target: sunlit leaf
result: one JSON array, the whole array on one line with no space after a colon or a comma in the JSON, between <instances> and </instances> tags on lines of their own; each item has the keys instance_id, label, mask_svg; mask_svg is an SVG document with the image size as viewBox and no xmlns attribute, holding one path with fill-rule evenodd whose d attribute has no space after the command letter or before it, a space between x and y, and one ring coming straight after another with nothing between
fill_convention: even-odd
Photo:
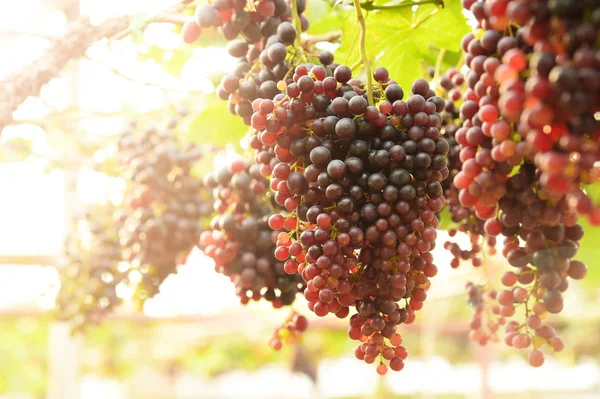
<instances>
[{"instance_id":1,"label":"sunlit leaf","mask_svg":"<svg viewBox=\"0 0 600 399\"><path fill-rule=\"evenodd\" d=\"M311 35L323 35L338 29L338 28L348 17L352 18L353 14L345 11L342 7L334 7L323 1L308 1L305 13L306 16L310 22L310 26L308 32Z\"/></svg>"},{"instance_id":2,"label":"sunlit leaf","mask_svg":"<svg viewBox=\"0 0 600 399\"><path fill-rule=\"evenodd\" d=\"M236 148L240 148L239 142L246 132L248 128L239 117L232 115L228 110L227 102L221 100L209 94L207 97L207 102L206 106L198 115L196 119L189 124L188 131L186 136L187 140L193 143L200 144L208 143L218 146L224 146L228 144L233 144Z\"/></svg>"},{"instance_id":3,"label":"sunlit leaf","mask_svg":"<svg viewBox=\"0 0 600 399\"><path fill-rule=\"evenodd\" d=\"M439 212L438 217L440 222L438 228L441 230L448 230L454 227L455 227L456 224L451 220L451 216L448 207L445 207Z\"/></svg>"},{"instance_id":4,"label":"sunlit leaf","mask_svg":"<svg viewBox=\"0 0 600 399\"><path fill-rule=\"evenodd\" d=\"M367 54L374 66L382 66L388 69L391 77L399 82L405 89L410 87L414 79L424 76L425 66L431 62L435 57L430 48L442 48L457 51L462 37L469 29L462 14L460 0L446 1L446 6L442 8L432 4L421 5L414 11L411 7L397 9L369 11L366 15L367 33L366 48ZM352 64L360 58L356 39L359 32L359 26L353 18L348 18L342 28L342 46L336 51L337 61Z\"/></svg>"},{"instance_id":5,"label":"sunlit leaf","mask_svg":"<svg viewBox=\"0 0 600 399\"><path fill-rule=\"evenodd\" d=\"M583 186L588 196L592 201L595 205L600 206L600 182L597 182L593 184L583 185Z\"/></svg>"}]
</instances>

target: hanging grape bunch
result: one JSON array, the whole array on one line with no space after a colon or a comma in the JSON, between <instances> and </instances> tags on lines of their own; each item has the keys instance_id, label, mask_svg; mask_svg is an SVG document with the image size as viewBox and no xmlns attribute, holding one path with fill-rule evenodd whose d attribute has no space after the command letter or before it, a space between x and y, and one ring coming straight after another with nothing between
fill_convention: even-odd
<instances>
[{"instance_id":1,"label":"hanging grape bunch","mask_svg":"<svg viewBox=\"0 0 600 399\"><path fill-rule=\"evenodd\" d=\"M261 175L258 164L249 165L243 159L236 159L226 166L204 176L204 181L208 189L212 189L214 194L214 210L216 214L210 224L210 228L203 232L200 239L200 248L215 261L216 271L230 277L242 304L246 304L251 300L257 301L263 298L271 302L276 309L293 303L297 294L304 286L299 276L285 274L282 261L275 259L274 252L277 233L272 231L267 224L268 217L273 213L273 206L267 197L268 181Z\"/></svg>"},{"instance_id":2,"label":"hanging grape bunch","mask_svg":"<svg viewBox=\"0 0 600 399\"><path fill-rule=\"evenodd\" d=\"M289 344L293 344L301 342L303 333L308 329L308 321L306 317L294 311L292 311L283 324L274 331L273 335L269 343L272 348L276 350L280 350L284 343Z\"/></svg>"},{"instance_id":3,"label":"hanging grape bunch","mask_svg":"<svg viewBox=\"0 0 600 399\"><path fill-rule=\"evenodd\" d=\"M459 191L454 184L453 179L463 168L463 163L461 157L460 147L455 137L457 131L462 125L459 112L462 97L461 93L464 89L465 81L463 75L455 69L450 69L435 82L438 94L445 99L446 105L445 109L442 113L442 126L441 131L443 136L448 142L450 148L448 154L449 177L442 182L451 220L457 227L449 230L449 236L454 237L458 231L466 233L470 241L470 249L462 249L459 244L450 240L445 242L444 246L454 257L450 264L452 268L457 268L461 260L470 260L474 267L481 266L482 262L481 255L483 250L491 254L495 253L496 237L486 237L484 230L484 222L477 217L477 209L462 206L459 197ZM477 190L478 186L474 184L467 189ZM475 162L472 158L466 163ZM468 152L463 152L462 156L468 155Z\"/></svg>"},{"instance_id":4,"label":"hanging grape bunch","mask_svg":"<svg viewBox=\"0 0 600 399\"><path fill-rule=\"evenodd\" d=\"M497 297L498 293L496 290L490 289L484 285L468 282L466 286L468 297L468 303L474 310L471 321L469 325L470 331L469 337L474 341L482 345L492 342L499 342L498 332L501 326L506 323L505 318L499 314L499 307L497 303Z\"/></svg>"},{"instance_id":5,"label":"hanging grape bunch","mask_svg":"<svg viewBox=\"0 0 600 399\"><path fill-rule=\"evenodd\" d=\"M277 86L277 82L283 79L290 69L302 62L306 62L310 56L297 47L289 54L287 47L299 44L299 34L291 22L292 16L292 8L288 0L264 0L256 3L256 11L245 10L246 0L221 0L208 4L201 4L196 8L195 21L188 21L182 32L184 40L188 41L188 29L199 33L198 27L218 26L228 43L227 48L229 54L239 60L232 73L223 77L217 89L217 95L224 100L228 100L229 109L232 114L240 116L246 124L250 126L250 118L252 114L251 101L258 97L265 98L272 98L281 91ZM308 21L303 15L306 5L304 0L299 0L296 5L296 11L299 15L300 27L304 32L308 27ZM198 37L192 34L193 41Z\"/></svg>"},{"instance_id":6,"label":"hanging grape bunch","mask_svg":"<svg viewBox=\"0 0 600 399\"><path fill-rule=\"evenodd\" d=\"M300 273L307 284L304 294L312 311L322 317L330 313L345 319L353 308L357 311L350 319L349 337L361 341L355 355L368 363L379 362L378 373L402 369L406 351L401 345L402 338L396 331L398 324L414 322L416 310L422 309L431 278L437 273L430 250L434 248L438 221L435 215L445 204L440 182L448 175L446 160L449 145L440 136L441 113L445 102L434 94L425 79L415 81L412 94L405 103L403 89L389 78L385 68L375 69L374 77L378 84L372 91L377 106L369 105L370 98L362 81L353 78L348 66L337 66L330 77L325 67L300 65L294 70L293 83L287 84L286 91L272 99L258 99L253 102L252 126L257 130L250 143L258 149L257 162L261 161L265 146L272 146L279 162L273 166L271 185L275 190L275 201L289 211L288 215L276 214L269 218L271 229L290 231L278 241L275 257L285 263L286 273Z\"/></svg>"},{"instance_id":7,"label":"hanging grape bunch","mask_svg":"<svg viewBox=\"0 0 600 399\"><path fill-rule=\"evenodd\" d=\"M591 183L598 180L596 161L600 150L597 138L600 123L593 117L599 108L596 71L600 65L594 55L598 51L594 23L590 13L597 7L592 0L574 3L538 1L484 2L465 1L465 6L471 10L483 28L463 38L463 49L467 52L466 60L470 70L465 78L469 85L461 112L468 126L461 136L461 145L476 148L479 143L495 140L489 145L491 160L496 163L491 180L484 176L484 192L488 180L496 182L505 187L506 175L525 158L539 168L540 197L557 202L564 198L580 213L588 216L594 225L596 211L591 201L581 190L581 183ZM468 199L467 203L495 204L505 193L499 192ZM479 181L479 173L471 173L461 177L461 187L470 180Z\"/></svg>"},{"instance_id":8,"label":"hanging grape bunch","mask_svg":"<svg viewBox=\"0 0 600 399\"><path fill-rule=\"evenodd\" d=\"M173 131L174 123L170 123L167 128L161 129L151 126L142 130L135 126L125 131L120 138L118 156L126 172L127 185L124 210L117 215L119 221L122 225L119 234L124 253L124 259L131 264L130 273L141 273L141 281L138 286L136 296L141 301L156 294L160 285L168 275L176 272L177 265L184 263L187 256L195 245L201 233L202 220L212 212L202 180L191 174L191 167L202 155L201 150L190 145L183 146Z\"/></svg>"},{"instance_id":9,"label":"hanging grape bunch","mask_svg":"<svg viewBox=\"0 0 600 399\"><path fill-rule=\"evenodd\" d=\"M502 275L503 290L498 292L495 313L503 318L519 317L524 313L525 319L506 322L506 344L521 349L530 349L529 362L535 367L544 363L544 346L557 353L564 347L562 341L544 320L548 313L559 313L563 308L563 293L569 288L568 278L582 279L588 270L583 263L574 259L584 230L577 223L577 214L586 215L593 224L600 224L600 213L582 189L582 185L596 182L599 178L596 162L600 154L598 141L599 123L594 117L599 108L597 85L598 53L593 1L570 2L550 1L483 1L463 0L463 5L472 12L479 24L478 29L464 37L462 44L469 70L465 77L468 87L464 93L459 115L464 125L454 133L460 148L462 169L453 180L461 207L474 208L487 236L504 235L503 255L514 269Z\"/></svg>"},{"instance_id":10,"label":"hanging grape bunch","mask_svg":"<svg viewBox=\"0 0 600 399\"><path fill-rule=\"evenodd\" d=\"M229 42L241 36L246 43L253 44L259 42L274 34L281 23L292 20L292 11L290 2L286 0L261 0L254 2L254 9L249 8L247 0L217 0L209 4L198 4L195 10L194 18L186 22L182 29L183 40L188 43L192 43L200 37L202 29L213 28L218 28L224 38ZM308 20L302 14L307 6L305 0L297 0L297 9L303 32L308 28Z\"/></svg>"},{"instance_id":11,"label":"hanging grape bunch","mask_svg":"<svg viewBox=\"0 0 600 399\"><path fill-rule=\"evenodd\" d=\"M78 226L65 242L65 253L67 261L65 268L60 271L61 277L61 286L56 299L57 314L60 319L70 321L73 325L73 331L83 331L88 324L98 324L121 303L116 290L117 285L123 281L123 275L119 270L119 263L122 261L118 235L118 226L112 217L114 207L109 207L101 211L94 207L85 220L85 227Z\"/></svg>"}]
</instances>

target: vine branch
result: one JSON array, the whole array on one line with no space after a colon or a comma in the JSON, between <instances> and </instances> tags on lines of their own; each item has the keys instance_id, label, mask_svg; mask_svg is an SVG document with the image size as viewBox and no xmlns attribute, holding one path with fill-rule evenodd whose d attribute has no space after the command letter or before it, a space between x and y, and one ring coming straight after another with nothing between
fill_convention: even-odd
<instances>
[{"instance_id":1,"label":"vine branch","mask_svg":"<svg viewBox=\"0 0 600 399\"><path fill-rule=\"evenodd\" d=\"M360 26L359 47L361 62L364 64L366 76L367 96L369 105L373 105L372 86L372 81L370 64L367 56L366 49L366 25L359 0L353 0L356 14L358 22Z\"/></svg>"},{"instance_id":2,"label":"vine branch","mask_svg":"<svg viewBox=\"0 0 600 399\"><path fill-rule=\"evenodd\" d=\"M177 25L182 25L186 23L189 19L189 18L183 15L165 13L158 17L152 20L154 21L151 22L162 23L171 23Z\"/></svg>"},{"instance_id":3,"label":"vine branch","mask_svg":"<svg viewBox=\"0 0 600 399\"><path fill-rule=\"evenodd\" d=\"M296 38L294 43L294 47L298 49L302 49L302 39L301 41L302 28L300 19L297 7L297 0L291 0L292 22L296 31Z\"/></svg>"},{"instance_id":4,"label":"vine branch","mask_svg":"<svg viewBox=\"0 0 600 399\"><path fill-rule=\"evenodd\" d=\"M135 23L135 18L130 15L110 18L98 25L93 25L87 17L81 17L73 21L68 25L66 33L60 37L51 39L48 48L28 66L17 71L10 73L0 80L0 134L5 127L13 122L13 113L29 96L39 96L42 87L59 74L60 72L70 60L81 58L92 44L102 39L112 40L124 37L135 30L140 29L181 7L183 3L179 1L165 10L141 23Z\"/></svg>"},{"instance_id":5,"label":"vine branch","mask_svg":"<svg viewBox=\"0 0 600 399\"><path fill-rule=\"evenodd\" d=\"M434 4L443 7L445 7L444 0L423 0L419 1L405 1L398 4L388 5L376 5L372 2L362 3L360 5L363 9L367 11L376 10L394 10L416 6L427 4Z\"/></svg>"},{"instance_id":6,"label":"vine branch","mask_svg":"<svg viewBox=\"0 0 600 399\"><path fill-rule=\"evenodd\" d=\"M64 36L52 40L48 49L29 66L9 74L0 81L0 131L13 121L13 112L24 102L27 97L39 95L41 88L59 73L69 60L81 57L92 43L124 29L130 22L129 17L110 18L100 25L94 27L87 17L82 17L70 23Z\"/></svg>"},{"instance_id":7,"label":"vine branch","mask_svg":"<svg viewBox=\"0 0 600 399\"><path fill-rule=\"evenodd\" d=\"M358 60L353 64L350 67L351 70L354 71L362 64L362 60L360 59Z\"/></svg>"},{"instance_id":8,"label":"vine branch","mask_svg":"<svg viewBox=\"0 0 600 399\"><path fill-rule=\"evenodd\" d=\"M321 42L328 42L332 43L336 42L340 39L342 35L342 31L333 31L322 35L308 36L302 39L303 44L313 44Z\"/></svg>"},{"instance_id":9,"label":"vine branch","mask_svg":"<svg viewBox=\"0 0 600 399\"><path fill-rule=\"evenodd\" d=\"M126 74L120 71L119 69L107 64L84 55L85 59L103 67L109 70L114 74L122 78L131 82L151 87L154 87L166 91L180 92L193 93L202 93L203 91L198 89L178 87L170 87L164 86L154 82L139 79Z\"/></svg>"},{"instance_id":10,"label":"vine branch","mask_svg":"<svg viewBox=\"0 0 600 399\"><path fill-rule=\"evenodd\" d=\"M435 66L434 75L433 79L436 80L438 79L441 71L441 67L446 50L447 49L441 48L439 51Z\"/></svg>"}]
</instances>

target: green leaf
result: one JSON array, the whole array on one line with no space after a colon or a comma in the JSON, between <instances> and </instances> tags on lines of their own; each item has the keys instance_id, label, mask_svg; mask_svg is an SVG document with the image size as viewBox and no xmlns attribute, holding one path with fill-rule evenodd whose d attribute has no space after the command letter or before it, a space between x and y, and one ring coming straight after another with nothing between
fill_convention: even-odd
<instances>
[{"instance_id":1,"label":"green leaf","mask_svg":"<svg viewBox=\"0 0 600 399\"><path fill-rule=\"evenodd\" d=\"M218 146L224 146L228 144L234 144L236 149L241 149L239 142L245 134L248 128L239 117L231 114L228 109L227 102L216 98L213 93L206 96L206 106L198 115L196 119L189 124L186 139L193 143L199 144L206 143Z\"/></svg>"},{"instance_id":2,"label":"green leaf","mask_svg":"<svg viewBox=\"0 0 600 399\"><path fill-rule=\"evenodd\" d=\"M596 206L600 206L600 182L594 182L596 183L585 185L583 185L583 187L588 196Z\"/></svg>"},{"instance_id":3,"label":"green leaf","mask_svg":"<svg viewBox=\"0 0 600 399\"><path fill-rule=\"evenodd\" d=\"M415 11L410 7L395 9L369 11L366 15L367 33L366 45L367 55L374 65L386 67L390 71L390 76L406 89L411 87L413 80L425 76L426 62L432 59L431 47L451 49L458 49L462 36L470 30L466 23L466 19L462 14L460 0L449 0L444 8L429 4L418 6ZM338 62L352 64L360 58L356 40L360 29L354 18L348 18L342 29L342 44L336 53Z\"/></svg>"},{"instance_id":4,"label":"green leaf","mask_svg":"<svg viewBox=\"0 0 600 399\"><path fill-rule=\"evenodd\" d=\"M455 227L456 223L453 222L451 218L450 212L448 206L445 206L438 214L438 218L440 222L438 228L440 230L449 230L454 227Z\"/></svg>"},{"instance_id":5,"label":"green leaf","mask_svg":"<svg viewBox=\"0 0 600 399\"><path fill-rule=\"evenodd\" d=\"M448 70L448 69L456 67L459 63L461 59L462 53L461 51L452 51L444 49L443 59L440 65L440 72L442 73ZM436 65L439 53L441 50L435 47L430 46L430 50L424 59L429 67L435 67Z\"/></svg>"},{"instance_id":6,"label":"green leaf","mask_svg":"<svg viewBox=\"0 0 600 399\"><path fill-rule=\"evenodd\" d=\"M175 49L165 49L155 45L150 45L146 52L138 52L138 60L143 61L152 60L158 64L169 74L177 77L180 76L181 72L186 61L193 56L193 48L188 46Z\"/></svg>"},{"instance_id":7,"label":"green leaf","mask_svg":"<svg viewBox=\"0 0 600 399\"><path fill-rule=\"evenodd\" d=\"M337 27L341 25L349 16L352 17L353 13L346 12L340 7L333 7L325 1L308 1L305 13L306 16L310 22L309 33L312 35L321 35L329 33Z\"/></svg>"},{"instance_id":8,"label":"green leaf","mask_svg":"<svg viewBox=\"0 0 600 399\"><path fill-rule=\"evenodd\" d=\"M186 61L189 59L189 55L182 51L173 51L169 56L167 60L163 63L164 69L165 67L166 72L173 76L179 77L180 76Z\"/></svg>"}]
</instances>

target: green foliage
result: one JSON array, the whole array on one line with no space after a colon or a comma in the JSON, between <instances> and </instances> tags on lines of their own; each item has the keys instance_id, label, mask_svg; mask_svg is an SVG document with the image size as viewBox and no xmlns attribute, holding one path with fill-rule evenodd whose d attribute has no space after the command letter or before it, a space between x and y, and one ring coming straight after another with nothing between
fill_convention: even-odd
<instances>
[{"instance_id":1,"label":"green foliage","mask_svg":"<svg viewBox=\"0 0 600 399\"><path fill-rule=\"evenodd\" d=\"M150 60L154 61L164 69L168 74L175 76L180 76L181 73L186 61L193 56L193 47L187 46L168 50L156 45L149 45L146 51L142 52L138 52L138 59L141 61L145 61Z\"/></svg>"},{"instance_id":2,"label":"green foliage","mask_svg":"<svg viewBox=\"0 0 600 399\"><path fill-rule=\"evenodd\" d=\"M0 395L11 393L30 393L36 395L42 395L46 390L48 374L47 358L48 354L47 340L48 334L48 318L23 318L17 319L5 319L0 325L0 359Z\"/></svg>"},{"instance_id":3,"label":"green foliage","mask_svg":"<svg viewBox=\"0 0 600 399\"><path fill-rule=\"evenodd\" d=\"M438 214L438 218L440 222L439 227L440 230L448 230L454 227L455 223L451 220L451 215L449 210L448 207L444 207Z\"/></svg>"},{"instance_id":4,"label":"green foliage","mask_svg":"<svg viewBox=\"0 0 600 399\"><path fill-rule=\"evenodd\" d=\"M354 13L346 12L339 7L333 7L325 1L313 0L307 2L307 7L305 14L310 22L309 33L313 36L327 34L333 31L332 27L337 27L349 18L351 21L354 17Z\"/></svg>"},{"instance_id":5,"label":"green foliage","mask_svg":"<svg viewBox=\"0 0 600 399\"><path fill-rule=\"evenodd\" d=\"M441 61L439 64L439 71L442 73L447 70L451 68L456 67L461 63L462 57L462 53L459 51L453 51L446 49L441 50L435 47L430 46L430 52L425 55L424 59L429 66L433 67L437 66L438 58L440 51L443 51Z\"/></svg>"},{"instance_id":6,"label":"green foliage","mask_svg":"<svg viewBox=\"0 0 600 399\"><path fill-rule=\"evenodd\" d=\"M248 128L241 120L240 118L233 115L228 111L227 103L217 98L214 93L210 93L205 100L205 106L195 119L189 124L186 139L191 142L197 144L212 144L221 147L230 144L234 145L236 149L240 149L239 142L246 132Z\"/></svg>"},{"instance_id":7,"label":"green foliage","mask_svg":"<svg viewBox=\"0 0 600 399\"><path fill-rule=\"evenodd\" d=\"M589 197L596 206L600 206L600 182L596 182L596 183L585 185L583 185L583 187Z\"/></svg>"},{"instance_id":8,"label":"green foliage","mask_svg":"<svg viewBox=\"0 0 600 399\"><path fill-rule=\"evenodd\" d=\"M384 66L390 71L390 76L394 79L406 90L410 88L413 80L425 76L425 66L434 62L437 57L434 49L441 49L458 50L458 45L462 36L470 30L462 13L462 8L459 0L450 0L443 8L433 4L425 4L418 6L415 11L410 7L375 9L366 13L367 34L366 45L368 56L375 66ZM357 41L359 33L359 26L353 18L348 18L342 27L342 44L336 53L338 62L352 64L358 60Z\"/></svg>"}]
</instances>

